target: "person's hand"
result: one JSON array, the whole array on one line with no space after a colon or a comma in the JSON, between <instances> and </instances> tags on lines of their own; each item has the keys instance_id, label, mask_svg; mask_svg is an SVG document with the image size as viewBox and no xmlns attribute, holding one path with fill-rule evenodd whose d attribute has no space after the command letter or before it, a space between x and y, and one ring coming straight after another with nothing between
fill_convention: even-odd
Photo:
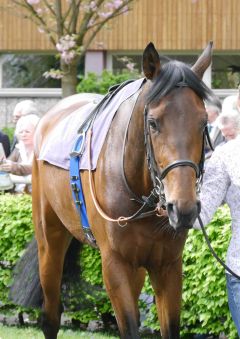
<instances>
[{"instance_id":1,"label":"person's hand","mask_svg":"<svg viewBox=\"0 0 240 339\"><path fill-rule=\"evenodd\" d=\"M0 168L1 171L7 172L11 172L12 170L12 166L13 162L9 160L7 160L3 161L5 160L1 161Z\"/></svg>"}]
</instances>

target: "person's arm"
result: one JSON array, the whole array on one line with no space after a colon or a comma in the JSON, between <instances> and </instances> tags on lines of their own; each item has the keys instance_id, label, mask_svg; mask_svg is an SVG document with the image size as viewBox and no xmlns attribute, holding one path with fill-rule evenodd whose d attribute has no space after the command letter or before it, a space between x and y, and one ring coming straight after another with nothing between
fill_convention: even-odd
<instances>
[{"instance_id":1,"label":"person's arm","mask_svg":"<svg viewBox=\"0 0 240 339\"><path fill-rule=\"evenodd\" d=\"M225 198L228 188L230 184L230 179L225 166L223 159L223 155L219 147L213 154L207 165L203 180L203 184L201 188L200 196L201 206L201 211L200 216L202 220L204 225L208 224L211 220L218 207L221 205ZM200 229L200 226L198 220L194 223L194 228Z\"/></svg>"},{"instance_id":2,"label":"person's arm","mask_svg":"<svg viewBox=\"0 0 240 339\"><path fill-rule=\"evenodd\" d=\"M18 150L15 148L8 158L5 162L1 163L0 168L1 171L9 172L9 173L21 176L23 176L31 174L32 170L32 164L26 163L21 162L21 158Z\"/></svg>"},{"instance_id":3,"label":"person's arm","mask_svg":"<svg viewBox=\"0 0 240 339\"><path fill-rule=\"evenodd\" d=\"M18 163L12 162L11 167L11 173L16 175L23 176L28 175L32 173L32 165L30 164Z\"/></svg>"}]
</instances>

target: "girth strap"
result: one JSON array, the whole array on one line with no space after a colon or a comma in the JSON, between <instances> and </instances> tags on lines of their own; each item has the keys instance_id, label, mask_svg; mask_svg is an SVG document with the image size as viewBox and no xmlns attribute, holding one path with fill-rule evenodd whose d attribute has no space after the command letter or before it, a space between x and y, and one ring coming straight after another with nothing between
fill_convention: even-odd
<instances>
[{"instance_id":1,"label":"girth strap","mask_svg":"<svg viewBox=\"0 0 240 339\"><path fill-rule=\"evenodd\" d=\"M85 137L86 131L85 131L79 135L75 143L73 150L70 155L70 182L72 191L72 195L75 203L76 208L80 216L81 223L86 239L90 242L92 246L96 247L96 241L91 231L90 226L88 219L85 201L83 193L82 185L81 180L79 168L79 160L83 153L85 144Z\"/></svg>"}]
</instances>

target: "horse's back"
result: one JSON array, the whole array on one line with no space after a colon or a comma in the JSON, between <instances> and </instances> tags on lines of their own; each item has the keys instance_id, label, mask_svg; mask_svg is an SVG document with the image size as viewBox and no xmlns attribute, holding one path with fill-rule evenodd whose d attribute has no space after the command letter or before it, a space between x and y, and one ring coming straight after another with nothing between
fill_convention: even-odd
<instances>
[{"instance_id":1,"label":"horse's back","mask_svg":"<svg viewBox=\"0 0 240 339\"><path fill-rule=\"evenodd\" d=\"M78 109L89 103L102 98L102 96L98 94L90 93L79 93L81 94L76 94L68 97L61 100L48 111L44 115L41 119L39 123L35 132L35 155L38 156L41 147L44 141L55 127L65 118Z\"/></svg>"}]
</instances>

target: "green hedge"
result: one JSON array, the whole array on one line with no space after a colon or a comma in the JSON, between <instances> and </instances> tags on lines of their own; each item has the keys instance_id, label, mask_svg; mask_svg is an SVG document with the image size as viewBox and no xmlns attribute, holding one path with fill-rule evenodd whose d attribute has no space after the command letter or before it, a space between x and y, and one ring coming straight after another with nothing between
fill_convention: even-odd
<instances>
[{"instance_id":1,"label":"green hedge","mask_svg":"<svg viewBox=\"0 0 240 339\"><path fill-rule=\"evenodd\" d=\"M139 73L134 72L124 71L120 73L115 74L110 71L104 70L100 76L99 74L99 76L94 73L88 73L86 77L84 77L80 78L80 81L77 87L77 92L80 93L91 93L106 94L111 86L122 83L123 82L130 79L136 79L140 77Z\"/></svg>"},{"instance_id":2,"label":"green hedge","mask_svg":"<svg viewBox=\"0 0 240 339\"><path fill-rule=\"evenodd\" d=\"M189 235L185 248L184 255L184 276L183 303L182 324L187 324L183 329L183 333L210 333L214 334L225 333L229 339L238 338L237 334L232 321L228 307L227 298L225 272L224 268L218 263L211 253L204 239L201 231L192 230ZM230 240L231 220L228 206L220 207L215 215L211 223L206 229L212 246L220 258L225 261L228 245Z\"/></svg>"},{"instance_id":3,"label":"green hedge","mask_svg":"<svg viewBox=\"0 0 240 339\"><path fill-rule=\"evenodd\" d=\"M12 269L17 260L22 254L26 244L32 237L33 232L32 228L31 197L28 195L19 195L1 194L0 197L0 296L1 308L8 308L9 304L8 299L8 287L10 283Z\"/></svg>"},{"instance_id":4,"label":"green hedge","mask_svg":"<svg viewBox=\"0 0 240 339\"><path fill-rule=\"evenodd\" d=\"M182 320L182 338L195 333L209 333L217 335L223 332L231 339L238 338L229 312L227 302L224 270L214 259L206 245L201 231L191 230L184 251L184 274ZM0 305L2 310L10 305L7 298L12 267L22 253L26 243L31 240L33 232L31 218L31 197L27 195L13 195L7 194L0 196L0 261L1 265L0 276ZM113 312L103 285L101 271L101 259L98 251L87 246L83 246L80 256L82 270L80 283L83 288L83 296L86 296L87 301L83 306L80 311L71 313L72 318L78 319L83 322L101 318L102 314ZM219 209L207 230L213 246L221 258L225 259L228 244L230 237L230 216L228 208L224 206ZM149 306L144 300L140 302L142 312L146 317L144 324L154 329L159 329L154 303ZM147 278L143 292L146 295L152 294L152 289Z\"/></svg>"}]
</instances>

